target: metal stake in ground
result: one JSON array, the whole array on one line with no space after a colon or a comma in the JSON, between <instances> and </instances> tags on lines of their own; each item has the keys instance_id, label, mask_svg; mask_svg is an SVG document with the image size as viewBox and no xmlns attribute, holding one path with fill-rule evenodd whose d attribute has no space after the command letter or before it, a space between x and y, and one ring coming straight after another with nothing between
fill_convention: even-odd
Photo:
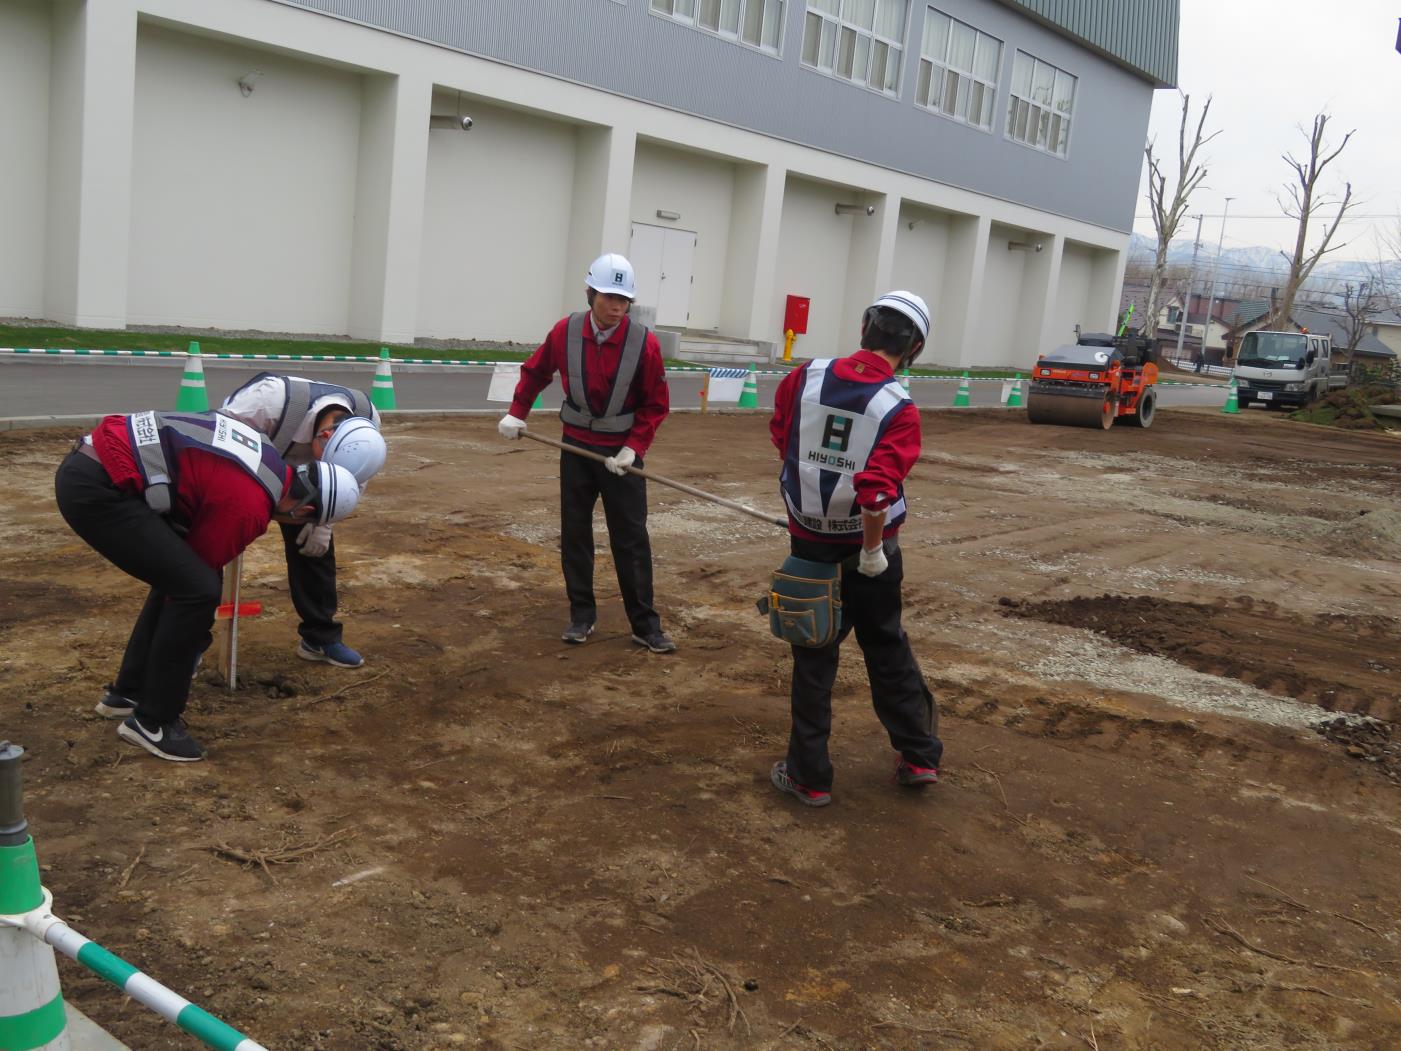
<instances>
[{"instance_id":1,"label":"metal stake in ground","mask_svg":"<svg viewBox=\"0 0 1401 1051\"><path fill-rule=\"evenodd\" d=\"M627 472L742 513L786 530L788 524L785 519L773 516L731 500L708 493L691 486L639 468L626 467ZM608 458L603 455L522 429L521 434L535 441L578 455L601 462Z\"/></svg>"}]
</instances>

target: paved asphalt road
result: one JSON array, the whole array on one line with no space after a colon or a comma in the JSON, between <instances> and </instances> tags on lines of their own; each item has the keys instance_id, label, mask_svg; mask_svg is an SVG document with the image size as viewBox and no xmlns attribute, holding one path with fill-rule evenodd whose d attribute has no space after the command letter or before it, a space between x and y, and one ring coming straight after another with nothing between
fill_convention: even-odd
<instances>
[{"instance_id":1,"label":"paved asphalt road","mask_svg":"<svg viewBox=\"0 0 1401 1051\"><path fill-rule=\"evenodd\" d=\"M107 359L50 358L36 361L0 354L0 418L121 413L173 407L179 388L184 359ZM425 410L464 409L504 411L505 406L485 400L492 370L488 367L400 365L393 370L397 408ZM237 362L213 359L205 361L206 385L212 406L261 370L282 371L369 390L375 366L371 365L307 362ZM1226 397L1221 387L1160 386L1160 406L1221 405ZM956 381L914 379L910 393L922 408L950 407L956 391ZM669 376L673 408L698 408L702 373L673 371ZM994 406L1000 402L1000 381L974 381L971 385L973 406ZM759 405L770 407L778 376L759 376ZM544 393L544 406L555 409L560 402L557 384Z\"/></svg>"}]
</instances>

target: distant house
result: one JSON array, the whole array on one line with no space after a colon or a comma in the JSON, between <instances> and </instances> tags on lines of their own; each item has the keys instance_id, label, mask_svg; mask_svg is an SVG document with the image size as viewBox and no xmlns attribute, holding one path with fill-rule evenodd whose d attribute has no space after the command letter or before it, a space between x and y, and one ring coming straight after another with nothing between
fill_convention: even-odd
<instances>
[{"instance_id":1,"label":"distant house","mask_svg":"<svg viewBox=\"0 0 1401 1051\"><path fill-rule=\"evenodd\" d=\"M1194 293L1184 301L1180 295L1169 298L1160 311L1156 331L1157 343L1160 349L1176 349L1180 333L1184 358L1194 359L1204 343L1208 363L1218 363L1224 359L1231 318L1235 315L1242 301L1230 298L1216 297L1211 303L1211 320L1208 327L1206 316L1208 296Z\"/></svg>"}]
</instances>

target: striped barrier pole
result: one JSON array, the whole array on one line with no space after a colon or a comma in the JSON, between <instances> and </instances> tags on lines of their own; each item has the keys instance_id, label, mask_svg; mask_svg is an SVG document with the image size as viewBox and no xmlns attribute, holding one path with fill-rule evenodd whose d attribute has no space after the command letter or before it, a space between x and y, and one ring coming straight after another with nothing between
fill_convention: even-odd
<instances>
[{"instance_id":1,"label":"striped barrier pole","mask_svg":"<svg viewBox=\"0 0 1401 1051\"><path fill-rule=\"evenodd\" d=\"M264 1051L268 1050L73 929L52 913L52 895L41 883L33 842L23 816L19 766L23 748L0 741L0 951L7 964L0 974L0 1047L8 1051L69 1051L66 1016L51 949L64 954L217 1051Z\"/></svg>"}]
</instances>

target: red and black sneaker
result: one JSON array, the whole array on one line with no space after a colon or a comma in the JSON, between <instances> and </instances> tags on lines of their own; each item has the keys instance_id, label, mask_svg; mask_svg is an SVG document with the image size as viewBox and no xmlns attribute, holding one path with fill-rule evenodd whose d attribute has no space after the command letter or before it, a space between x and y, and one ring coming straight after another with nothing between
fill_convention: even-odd
<instances>
[{"instance_id":1,"label":"red and black sneaker","mask_svg":"<svg viewBox=\"0 0 1401 1051\"><path fill-rule=\"evenodd\" d=\"M771 773L771 780L775 787L782 792L792 795L805 805L812 807L821 807L829 805L832 801L831 792L809 788L792 779L788 774L786 761L781 761L774 764Z\"/></svg>"},{"instance_id":2,"label":"red and black sneaker","mask_svg":"<svg viewBox=\"0 0 1401 1051\"><path fill-rule=\"evenodd\" d=\"M904 786L921 786L938 782L938 769L918 766L901 757L898 761L895 771L895 779L898 784Z\"/></svg>"}]
</instances>

